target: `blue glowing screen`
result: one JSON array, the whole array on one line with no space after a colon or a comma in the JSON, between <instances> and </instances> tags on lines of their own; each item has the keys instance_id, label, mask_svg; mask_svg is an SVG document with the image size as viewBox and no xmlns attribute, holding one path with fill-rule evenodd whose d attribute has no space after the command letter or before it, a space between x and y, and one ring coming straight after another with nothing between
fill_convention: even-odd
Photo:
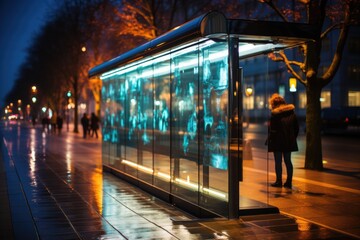
<instances>
[{"instance_id":1,"label":"blue glowing screen","mask_svg":"<svg viewBox=\"0 0 360 240\"><path fill-rule=\"evenodd\" d=\"M228 80L227 45L222 43L207 43L188 50L176 51L160 57L158 59L154 58L121 68L108 74L103 74L102 102L103 141L138 148L146 149L163 154L169 154L173 157L187 159L208 166L227 171L228 165Z\"/></svg>"}]
</instances>

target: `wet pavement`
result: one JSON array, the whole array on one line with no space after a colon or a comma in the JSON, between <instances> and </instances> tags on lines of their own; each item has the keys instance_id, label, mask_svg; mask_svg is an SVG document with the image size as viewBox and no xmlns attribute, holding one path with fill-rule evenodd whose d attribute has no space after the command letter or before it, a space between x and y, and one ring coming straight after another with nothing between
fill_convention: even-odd
<instances>
[{"instance_id":1,"label":"wet pavement","mask_svg":"<svg viewBox=\"0 0 360 240\"><path fill-rule=\"evenodd\" d=\"M189 239L359 239L358 235L345 232L292 215L284 214L275 214L243 216L236 220L220 219L198 219L162 201L108 173L102 171L101 156L101 141L95 138L83 139L82 135L64 131L60 136L43 133L41 128L35 128L22 124L0 123L1 138L0 185L1 202L0 221L0 239ZM275 202L276 194L283 196L287 194L279 190L271 190ZM354 205L354 220L358 219L359 205ZM299 187L294 189L295 193L302 188L300 176L297 181ZM360 200L356 190L352 192L354 200ZM359 229L359 221L352 224ZM291 197L279 197L286 200ZM300 197L299 201L306 201Z\"/></svg>"}]
</instances>

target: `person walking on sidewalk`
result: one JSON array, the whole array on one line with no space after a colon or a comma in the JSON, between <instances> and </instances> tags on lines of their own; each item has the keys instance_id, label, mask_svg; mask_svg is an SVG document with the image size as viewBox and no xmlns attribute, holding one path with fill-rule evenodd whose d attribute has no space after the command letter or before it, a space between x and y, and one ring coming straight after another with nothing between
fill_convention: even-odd
<instances>
[{"instance_id":1,"label":"person walking on sidewalk","mask_svg":"<svg viewBox=\"0 0 360 240\"><path fill-rule=\"evenodd\" d=\"M90 123L90 127L92 132L91 133L91 137L93 137L95 132L96 139L97 137L98 139L98 135L97 131L99 128L99 118L93 113L91 113Z\"/></svg>"},{"instance_id":2,"label":"person walking on sidewalk","mask_svg":"<svg viewBox=\"0 0 360 240\"><path fill-rule=\"evenodd\" d=\"M57 118L57 115L55 111L51 117L50 121L51 127L51 132L54 134L56 134Z\"/></svg>"},{"instance_id":3,"label":"person walking on sidewalk","mask_svg":"<svg viewBox=\"0 0 360 240\"><path fill-rule=\"evenodd\" d=\"M81 117L81 122L83 129L83 138L85 139L88 132L89 126L89 120L86 113L84 113L82 119Z\"/></svg>"},{"instance_id":4,"label":"person walking on sidewalk","mask_svg":"<svg viewBox=\"0 0 360 240\"><path fill-rule=\"evenodd\" d=\"M274 152L276 180L271 186L276 187L282 187L282 158L283 156L286 167L287 175L286 183L285 181L284 185L285 188L292 188L293 166L291 160L291 152L298 151L297 138L299 131L299 126L295 112L294 113L295 108L293 104L287 104L284 99L279 94L275 93L271 97L269 101L271 109L271 114L268 137L267 143L268 145L268 152Z\"/></svg>"},{"instance_id":5,"label":"person walking on sidewalk","mask_svg":"<svg viewBox=\"0 0 360 240\"><path fill-rule=\"evenodd\" d=\"M61 135L63 123L63 118L59 115L58 114L57 118L56 122L57 121L58 134Z\"/></svg>"}]
</instances>

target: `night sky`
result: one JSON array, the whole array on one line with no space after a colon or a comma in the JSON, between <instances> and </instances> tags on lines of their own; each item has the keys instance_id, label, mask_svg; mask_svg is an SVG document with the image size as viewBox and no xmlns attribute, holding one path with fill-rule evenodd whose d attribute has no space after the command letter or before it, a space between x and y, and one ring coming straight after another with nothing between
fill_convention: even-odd
<instances>
[{"instance_id":1,"label":"night sky","mask_svg":"<svg viewBox=\"0 0 360 240\"><path fill-rule=\"evenodd\" d=\"M0 107L5 105L4 100L5 96L11 89L16 78L18 70L26 55L26 49L30 44L34 36L39 30L45 19L46 13L50 7L51 0L0 0L0 44L1 48L0 53L0 79L1 83L0 90Z\"/></svg>"}]
</instances>

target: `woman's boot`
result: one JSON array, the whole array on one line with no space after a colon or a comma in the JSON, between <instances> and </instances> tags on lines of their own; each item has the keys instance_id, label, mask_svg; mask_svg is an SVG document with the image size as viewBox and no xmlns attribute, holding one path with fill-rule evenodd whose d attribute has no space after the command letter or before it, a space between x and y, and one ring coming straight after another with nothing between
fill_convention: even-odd
<instances>
[{"instance_id":1,"label":"woman's boot","mask_svg":"<svg viewBox=\"0 0 360 240\"><path fill-rule=\"evenodd\" d=\"M282 180L281 179L277 179L276 182L272 183L271 186L274 187L282 187Z\"/></svg>"}]
</instances>

